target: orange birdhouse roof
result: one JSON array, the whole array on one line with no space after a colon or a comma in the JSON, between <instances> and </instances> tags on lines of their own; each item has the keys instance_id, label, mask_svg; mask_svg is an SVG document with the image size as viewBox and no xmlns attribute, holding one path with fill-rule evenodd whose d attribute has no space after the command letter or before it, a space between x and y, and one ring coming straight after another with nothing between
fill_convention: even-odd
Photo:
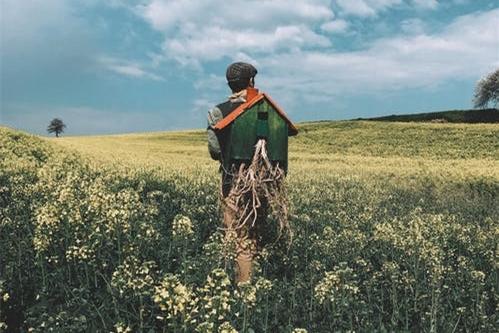
<instances>
[{"instance_id":1,"label":"orange birdhouse roof","mask_svg":"<svg viewBox=\"0 0 499 333\"><path fill-rule=\"evenodd\" d=\"M250 89L253 91L248 91L248 98L247 102L243 103L215 125L214 129L218 130L222 130L233 122L239 116L265 98L268 102L279 114L286 122L288 125L289 135L292 136L296 135L299 132L295 126L287 116L283 110L270 98L270 96L264 93L258 93L258 90L254 89Z\"/></svg>"}]
</instances>

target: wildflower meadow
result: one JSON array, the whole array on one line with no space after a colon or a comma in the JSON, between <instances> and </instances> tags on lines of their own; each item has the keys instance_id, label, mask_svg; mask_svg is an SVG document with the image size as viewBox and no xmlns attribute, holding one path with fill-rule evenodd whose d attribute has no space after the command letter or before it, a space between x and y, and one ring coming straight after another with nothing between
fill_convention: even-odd
<instances>
[{"instance_id":1,"label":"wildflower meadow","mask_svg":"<svg viewBox=\"0 0 499 333\"><path fill-rule=\"evenodd\" d=\"M203 131L150 133L94 137L41 138L0 126L0 332L349 332L496 332L499 324L498 288L499 222L499 126L495 124L423 124L350 121L301 124L299 136L290 140L289 174L286 183L290 205L293 241L275 240L277 222L271 216L251 283L234 285L233 250L224 242L219 205L219 175L217 163L209 159Z\"/></svg>"}]
</instances>

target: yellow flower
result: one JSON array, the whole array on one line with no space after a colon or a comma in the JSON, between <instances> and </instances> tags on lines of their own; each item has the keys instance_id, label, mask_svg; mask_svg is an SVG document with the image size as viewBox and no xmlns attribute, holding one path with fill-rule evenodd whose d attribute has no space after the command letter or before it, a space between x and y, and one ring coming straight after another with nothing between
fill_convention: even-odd
<instances>
[{"instance_id":1,"label":"yellow flower","mask_svg":"<svg viewBox=\"0 0 499 333\"><path fill-rule=\"evenodd\" d=\"M172 229L172 235L181 238L187 238L194 233L193 230L193 226L191 221L189 217L181 215L177 215L174 219Z\"/></svg>"}]
</instances>

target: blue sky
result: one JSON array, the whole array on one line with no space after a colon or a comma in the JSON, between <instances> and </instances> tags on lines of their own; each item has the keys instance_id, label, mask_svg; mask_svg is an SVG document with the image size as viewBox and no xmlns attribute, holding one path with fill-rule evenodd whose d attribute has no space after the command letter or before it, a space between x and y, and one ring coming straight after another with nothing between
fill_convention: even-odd
<instances>
[{"instance_id":1,"label":"blue sky","mask_svg":"<svg viewBox=\"0 0 499 333\"><path fill-rule=\"evenodd\" d=\"M226 66L234 61L249 61L258 68L257 87L273 96L294 121L352 118L451 109L470 108L476 80L499 66L499 7L495 1L467 0L294 0L236 0L229 2L221 0L174 1L152 0L129 1L111 0L1 0L1 17L1 99L0 124L43 135L50 120L59 116L67 124L66 135L73 135L154 131L205 127L207 109L225 99L229 93L224 77Z\"/></svg>"}]
</instances>

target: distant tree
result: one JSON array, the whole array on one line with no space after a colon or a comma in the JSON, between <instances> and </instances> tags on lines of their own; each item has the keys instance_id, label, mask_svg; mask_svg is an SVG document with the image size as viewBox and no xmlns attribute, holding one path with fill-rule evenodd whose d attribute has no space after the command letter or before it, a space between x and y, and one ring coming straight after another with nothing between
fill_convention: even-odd
<instances>
[{"instance_id":1,"label":"distant tree","mask_svg":"<svg viewBox=\"0 0 499 333\"><path fill-rule=\"evenodd\" d=\"M61 119L55 118L50 122L50 123L47 129L48 133L55 133L57 138L58 136L59 138L59 134L64 132L64 129L66 126Z\"/></svg>"},{"instance_id":2,"label":"distant tree","mask_svg":"<svg viewBox=\"0 0 499 333\"><path fill-rule=\"evenodd\" d=\"M473 101L475 108L485 108L491 102L496 108L499 103L499 68L493 72L485 76L479 80L475 88L474 100Z\"/></svg>"}]
</instances>

